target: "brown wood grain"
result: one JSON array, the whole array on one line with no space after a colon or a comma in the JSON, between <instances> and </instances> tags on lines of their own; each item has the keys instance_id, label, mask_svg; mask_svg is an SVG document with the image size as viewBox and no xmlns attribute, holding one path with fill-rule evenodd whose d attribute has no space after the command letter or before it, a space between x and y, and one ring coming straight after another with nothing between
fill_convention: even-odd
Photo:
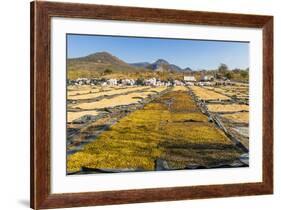
<instances>
[{"instance_id":1,"label":"brown wood grain","mask_svg":"<svg viewBox=\"0 0 281 210\"><path fill-rule=\"evenodd\" d=\"M208 198L249 195L273 194L273 17L256 15L221 13L176 10L141 8L109 6L82 4L47 2L37 1L31 3L31 100L30 104L31 118L31 124L30 128L31 136L31 188L30 200L32 208L37 209L99 205L132 203L192 199ZM52 17L59 17L116 20L182 24L189 24L221 26L228 26L258 28L263 28L263 181L259 183L252 183L202 186L180 187L114 191L100 192L56 194L51 194L50 187L50 113L51 109L50 102L50 29L50 21Z\"/></svg>"}]
</instances>

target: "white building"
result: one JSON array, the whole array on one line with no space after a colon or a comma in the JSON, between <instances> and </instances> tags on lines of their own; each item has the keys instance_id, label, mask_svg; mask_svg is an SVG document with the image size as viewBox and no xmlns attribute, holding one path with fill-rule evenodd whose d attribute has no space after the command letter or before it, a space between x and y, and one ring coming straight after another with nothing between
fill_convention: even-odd
<instances>
[{"instance_id":1,"label":"white building","mask_svg":"<svg viewBox=\"0 0 281 210\"><path fill-rule=\"evenodd\" d=\"M90 79L86 78L79 78L75 80L75 82L77 85L81 85L90 84Z\"/></svg>"},{"instance_id":2,"label":"white building","mask_svg":"<svg viewBox=\"0 0 281 210\"><path fill-rule=\"evenodd\" d=\"M193 76L184 76L184 81L189 82L196 82L196 78Z\"/></svg>"},{"instance_id":3,"label":"white building","mask_svg":"<svg viewBox=\"0 0 281 210\"><path fill-rule=\"evenodd\" d=\"M149 78L151 79L146 79L144 82L145 85L148 86L156 86L156 82L157 82L156 78Z\"/></svg>"},{"instance_id":4,"label":"white building","mask_svg":"<svg viewBox=\"0 0 281 210\"><path fill-rule=\"evenodd\" d=\"M106 82L102 82L100 85L104 87L105 86L107 86L107 83Z\"/></svg>"},{"instance_id":5,"label":"white building","mask_svg":"<svg viewBox=\"0 0 281 210\"><path fill-rule=\"evenodd\" d=\"M110 86L116 86L117 84L117 79L109 79L108 81L107 79L107 84Z\"/></svg>"},{"instance_id":6,"label":"white building","mask_svg":"<svg viewBox=\"0 0 281 210\"><path fill-rule=\"evenodd\" d=\"M165 84L165 83L159 80L156 82L156 86L164 86Z\"/></svg>"},{"instance_id":7,"label":"white building","mask_svg":"<svg viewBox=\"0 0 281 210\"><path fill-rule=\"evenodd\" d=\"M127 86L133 86L135 84L135 80L133 79L124 79L121 81L122 85L127 85L125 86L129 85Z\"/></svg>"},{"instance_id":8,"label":"white building","mask_svg":"<svg viewBox=\"0 0 281 210\"><path fill-rule=\"evenodd\" d=\"M184 83L178 80L174 80L174 86L184 86Z\"/></svg>"},{"instance_id":9,"label":"white building","mask_svg":"<svg viewBox=\"0 0 281 210\"><path fill-rule=\"evenodd\" d=\"M201 75L200 81L213 81L214 79L214 77L210 75Z\"/></svg>"}]
</instances>

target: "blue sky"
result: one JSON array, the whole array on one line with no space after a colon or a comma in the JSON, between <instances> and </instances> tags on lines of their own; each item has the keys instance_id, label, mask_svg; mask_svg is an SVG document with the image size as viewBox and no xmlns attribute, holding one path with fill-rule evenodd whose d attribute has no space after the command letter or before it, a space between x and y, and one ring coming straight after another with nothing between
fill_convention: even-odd
<instances>
[{"instance_id":1,"label":"blue sky","mask_svg":"<svg viewBox=\"0 0 281 210\"><path fill-rule=\"evenodd\" d=\"M68 58L81 57L97 52L106 51L118 57L128 63L141 62L153 62L158 59L164 59L173 64L175 64L183 68L189 67L195 70L200 69L214 69L218 67L221 62L227 64L230 69L237 68L245 68L249 67L249 43L245 42L214 41L202 40L172 39L129 37L107 36L85 35L79 35L67 34L67 48Z\"/></svg>"}]
</instances>

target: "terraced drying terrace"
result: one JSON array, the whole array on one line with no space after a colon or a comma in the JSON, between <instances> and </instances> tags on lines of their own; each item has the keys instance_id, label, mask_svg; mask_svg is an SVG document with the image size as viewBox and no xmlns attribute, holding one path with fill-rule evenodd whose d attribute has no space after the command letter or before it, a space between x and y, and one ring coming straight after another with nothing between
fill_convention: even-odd
<instances>
[{"instance_id":1,"label":"terraced drying terrace","mask_svg":"<svg viewBox=\"0 0 281 210\"><path fill-rule=\"evenodd\" d=\"M249 86L246 84L237 83L235 86L227 86L209 87L204 87L207 89L212 91L223 95L234 99L241 102L248 103L249 99Z\"/></svg>"},{"instance_id":2,"label":"terraced drying terrace","mask_svg":"<svg viewBox=\"0 0 281 210\"><path fill-rule=\"evenodd\" d=\"M212 104L200 104L203 100L207 100L231 103L233 99L229 96L222 95L212 90L195 86L190 89L184 86L174 87L151 87L147 86L135 87L113 87L105 89L89 86L78 90L72 87L68 95L69 99L68 108L67 169L68 174L111 172L167 170L248 166L240 158L248 153L241 147L237 146L237 142L229 134L227 129L222 128L217 124L214 112L201 108ZM230 122L240 120L243 125L247 120L247 116L243 114L243 119L239 116L227 112L219 115L223 119ZM245 112L233 113L240 114Z\"/></svg>"},{"instance_id":3,"label":"terraced drying terrace","mask_svg":"<svg viewBox=\"0 0 281 210\"><path fill-rule=\"evenodd\" d=\"M249 107L248 103L249 99L249 88L247 84L238 83L234 85L225 86L205 87L194 86L190 87L191 94L193 94L194 99L203 112L207 114L209 118L216 122L220 128L224 131L229 138L238 145L247 153L249 149Z\"/></svg>"},{"instance_id":4,"label":"terraced drying terrace","mask_svg":"<svg viewBox=\"0 0 281 210\"><path fill-rule=\"evenodd\" d=\"M230 100L230 97L227 96L216 92L212 90L198 86L191 86L190 88L193 92L198 98L200 100L208 101L217 100Z\"/></svg>"},{"instance_id":5,"label":"terraced drying terrace","mask_svg":"<svg viewBox=\"0 0 281 210\"><path fill-rule=\"evenodd\" d=\"M67 114L67 153L69 154L73 153L82 148L82 146L92 140L103 131L131 112L141 108L143 105L164 92L169 88L165 87L134 87L130 86L126 87L105 87L87 86L78 86L77 88L71 87L68 95Z\"/></svg>"}]
</instances>

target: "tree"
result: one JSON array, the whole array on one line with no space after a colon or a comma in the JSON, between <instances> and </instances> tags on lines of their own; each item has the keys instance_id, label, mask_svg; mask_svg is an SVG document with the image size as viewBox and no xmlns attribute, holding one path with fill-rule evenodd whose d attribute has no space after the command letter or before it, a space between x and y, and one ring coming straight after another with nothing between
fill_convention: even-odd
<instances>
[{"instance_id":1,"label":"tree","mask_svg":"<svg viewBox=\"0 0 281 210\"><path fill-rule=\"evenodd\" d=\"M221 63L219 67L218 68L218 72L222 74L226 74L226 73L228 70L228 66L227 65L222 63L222 65Z\"/></svg>"},{"instance_id":2,"label":"tree","mask_svg":"<svg viewBox=\"0 0 281 210\"><path fill-rule=\"evenodd\" d=\"M112 72L112 70L110 69L106 69L104 72L105 76L107 74L111 74Z\"/></svg>"},{"instance_id":3,"label":"tree","mask_svg":"<svg viewBox=\"0 0 281 210\"><path fill-rule=\"evenodd\" d=\"M137 85L144 85L144 79L142 78L138 78L135 83Z\"/></svg>"},{"instance_id":4,"label":"tree","mask_svg":"<svg viewBox=\"0 0 281 210\"><path fill-rule=\"evenodd\" d=\"M249 71L241 71L240 73L241 77L245 79L246 78L248 78L249 73L247 72Z\"/></svg>"},{"instance_id":5,"label":"tree","mask_svg":"<svg viewBox=\"0 0 281 210\"><path fill-rule=\"evenodd\" d=\"M215 76L213 76L217 79L222 79L222 75L219 73L215 73Z\"/></svg>"},{"instance_id":6,"label":"tree","mask_svg":"<svg viewBox=\"0 0 281 210\"><path fill-rule=\"evenodd\" d=\"M236 68L231 71L234 73L240 73L241 70L238 68Z\"/></svg>"},{"instance_id":7,"label":"tree","mask_svg":"<svg viewBox=\"0 0 281 210\"><path fill-rule=\"evenodd\" d=\"M234 77L233 76L232 72L227 72L225 75L226 78L230 80Z\"/></svg>"}]
</instances>

